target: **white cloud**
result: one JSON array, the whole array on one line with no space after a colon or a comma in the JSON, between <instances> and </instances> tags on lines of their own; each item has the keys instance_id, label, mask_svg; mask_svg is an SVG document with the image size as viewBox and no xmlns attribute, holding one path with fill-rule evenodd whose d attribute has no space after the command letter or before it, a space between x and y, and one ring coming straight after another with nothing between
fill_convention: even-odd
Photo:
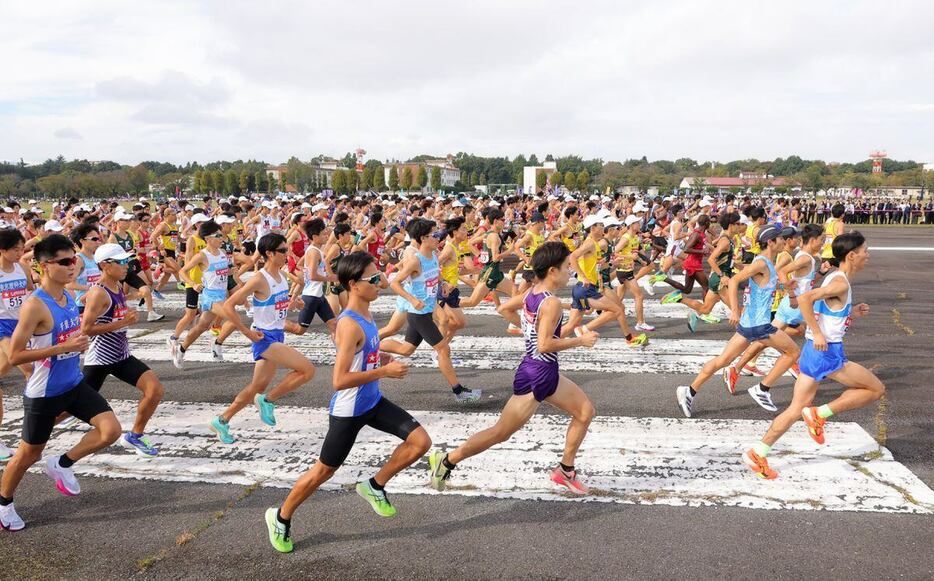
<instances>
[{"instance_id":1,"label":"white cloud","mask_svg":"<svg viewBox=\"0 0 934 581\"><path fill-rule=\"evenodd\" d=\"M66 127L55 131L54 134L55 137L61 139L77 139L79 140L83 138L80 133L79 133L72 128Z\"/></svg>"},{"instance_id":2,"label":"white cloud","mask_svg":"<svg viewBox=\"0 0 934 581\"><path fill-rule=\"evenodd\" d=\"M15 54L0 90L0 158L39 160L58 154L119 161L259 158L274 161L325 153L337 155L362 145L376 158L467 151L490 155L570 153L614 159L631 157L716 159L767 158L792 154L835 160L859 160L874 147L885 147L897 159L934 160L934 124L927 99L934 89L934 58L927 22L934 20L934 5L919 0L885 7L873 2L786 2L774 5L732 2L510 2L432 3L425 1L369 2L165 2L149 5L106 0L93 5L62 2L13 4L4 9L8 32L0 39L2 54ZM83 139L64 139L57 133L67 129Z\"/></svg>"}]
</instances>

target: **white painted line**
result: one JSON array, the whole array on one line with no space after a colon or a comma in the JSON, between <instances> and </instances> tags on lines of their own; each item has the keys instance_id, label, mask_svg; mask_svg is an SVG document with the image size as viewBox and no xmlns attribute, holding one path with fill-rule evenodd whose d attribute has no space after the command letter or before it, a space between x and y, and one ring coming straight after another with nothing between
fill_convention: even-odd
<instances>
[{"instance_id":1,"label":"white painted line","mask_svg":"<svg viewBox=\"0 0 934 581\"><path fill-rule=\"evenodd\" d=\"M934 247L916 247L906 246L890 247L870 246L868 250L875 251L906 251L929 252L934 252Z\"/></svg>"},{"instance_id":2,"label":"white painted line","mask_svg":"<svg viewBox=\"0 0 934 581\"><path fill-rule=\"evenodd\" d=\"M848 422L830 422L825 446L818 448L798 425L777 446L770 463L781 474L776 481L762 481L741 464L740 453L766 431L768 421L596 417L576 462L583 480L596 494L582 498L562 494L548 479L548 474L561 455L568 418L560 415L536 415L513 439L459 465L452 476L446 494L486 497L564 501L575 500L684 506L714 505L767 509L835 510L934 514L934 493L859 426ZM225 447L207 430L206 423L225 406L215 404L163 402L150 422L150 439L162 449L159 457L146 460L116 446L76 463L76 474L147 480L241 484L261 483L266 486L289 488L318 455L327 426L326 409L280 406L277 410L278 427L270 428L260 423L252 405L231 423L237 444ZM399 440L365 427L346 463L323 488L336 490L373 475ZM473 432L496 422L496 414L414 411L413 415L424 425L438 449L452 449ZM427 463L424 459L392 480L388 487L390 493L437 494L427 486ZM0 430L0 438L12 442L18 434L22 417L21 406L13 401ZM83 428L55 433L45 454L63 453L83 435ZM114 400L110 402L124 425L129 425L135 413L136 401ZM879 458L868 460L862 456L872 453ZM405 499L395 503L404 511Z\"/></svg>"},{"instance_id":3,"label":"white painted line","mask_svg":"<svg viewBox=\"0 0 934 581\"><path fill-rule=\"evenodd\" d=\"M643 348L631 348L622 338L601 338L594 349L579 348L562 352L559 357L561 370L632 374L651 373L673 373L696 374L704 363L721 352L726 342L719 340L660 339ZM456 336L451 344L452 357L458 361L455 366L473 369L515 369L524 355L524 343L521 337L504 336L496 337ZM286 343L296 348L317 365L332 365L334 361L334 347L328 334L309 333L302 336L286 335ZM171 335L171 330L163 330L131 339L131 352L143 361L167 361L171 358L165 341ZM253 363L252 353L247 339L236 332L225 344L225 362ZM185 362L212 362L210 344L214 336L206 332L185 354ZM422 343L408 362L416 367L435 367L431 357L433 350L426 343ZM769 348L761 359L764 368L770 368L778 354Z\"/></svg>"}]
</instances>

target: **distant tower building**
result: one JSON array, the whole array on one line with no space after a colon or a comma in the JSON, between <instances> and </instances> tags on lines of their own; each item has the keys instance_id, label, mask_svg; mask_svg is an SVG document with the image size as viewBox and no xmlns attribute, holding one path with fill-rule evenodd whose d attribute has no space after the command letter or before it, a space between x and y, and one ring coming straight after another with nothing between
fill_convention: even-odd
<instances>
[{"instance_id":1,"label":"distant tower building","mask_svg":"<svg viewBox=\"0 0 934 581\"><path fill-rule=\"evenodd\" d=\"M873 150L869 155L869 157L872 161L872 174L882 173L883 165L883 161L887 156L887 152L884 150Z\"/></svg>"},{"instance_id":2,"label":"distant tower building","mask_svg":"<svg viewBox=\"0 0 934 581\"><path fill-rule=\"evenodd\" d=\"M360 147L355 150L356 158L356 168L355 168L357 172L362 172L364 169L364 158L366 151Z\"/></svg>"}]
</instances>

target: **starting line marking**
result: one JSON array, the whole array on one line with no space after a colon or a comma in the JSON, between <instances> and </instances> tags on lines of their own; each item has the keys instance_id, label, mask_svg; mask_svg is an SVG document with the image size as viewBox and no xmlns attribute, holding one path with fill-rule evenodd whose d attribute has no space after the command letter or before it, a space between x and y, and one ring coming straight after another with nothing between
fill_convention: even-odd
<instances>
[{"instance_id":1,"label":"starting line marking","mask_svg":"<svg viewBox=\"0 0 934 581\"><path fill-rule=\"evenodd\" d=\"M904 246L890 247L874 246L870 246L868 249L872 251L910 251L929 252L934 251L934 247L916 247Z\"/></svg>"},{"instance_id":2,"label":"starting line marking","mask_svg":"<svg viewBox=\"0 0 934 581\"><path fill-rule=\"evenodd\" d=\"M818 448L799 425L787 433L770 459L780 478L772 481L759 480L740 461L742 450L764 434L768 421L611 417L596 417L584 442L577 462L584 482L594 490L588 497L570 497L551 484L547 476L561 454L568 420L567 416L538 414L509 441L458 465L444 494L551 501L586 501L683 506L728 506L754 508L885 512L934 514L934 492L855 423L833 422L828 425L828 444ZM158 458L144 459L115 445L74 465L78 475L161 481L248 484L287 488L315 461L328 426L325 409L282 406L277 408L278 427L271 428L261 424L252 406L244 410L231 425L238 443L225 447L207 430L207 422L223 405L163 401L150 423L149 437L162 450ZM372 475L389 455L399 440L365 427L344 466L324 488L338 490ZM433 439L435 448L451 449L477 429L494 424L497 414L413 411ZM438 494L427 485L427 459L423 459L394 478L387 489L394 494ZM54 432L46 454L62 453L83 435L85 427ZM13 401L0 432L6 440L15 439L21 426L22 406ZM135 414L136 401L110 400L118 416L126 426Z\"/></svg>"},{"instance_id":3,"label":"starting line marking","mask_svg":"<svg viewBox=\"0 0 934 581\"><path fill-rule=\"evenodd\" d=\"M723 340L677 339L659 339L644 347L632 348L621 338L600 338L593 349L580 348L563 351L559 357L562 371L584 371L627 374L660 373L696 374L709 359L718 355L724 347ZM451 351L456 367L476 369L515 369L525 352L523 338L511 336L494 337L456 336L451 343ZM317 365L333 365L335 352L329 335L321 333L308 333L302 336L286 335L286 344L294 347ZM170 354L166 341L173 331L161 330L148 334L130 337L131 353L143 361L170 361ZM252 352L248 339L235 332L224 344L224 363L253 363ZM213 362L210 345L214 338L212 334L204 333L185 354L185 362ZM407 361L415 367L424 368L437 367L432 358L434 351L424 341ZM759 360L769 369L778 355L768 348Z\"/></svg>"}]
</instances>

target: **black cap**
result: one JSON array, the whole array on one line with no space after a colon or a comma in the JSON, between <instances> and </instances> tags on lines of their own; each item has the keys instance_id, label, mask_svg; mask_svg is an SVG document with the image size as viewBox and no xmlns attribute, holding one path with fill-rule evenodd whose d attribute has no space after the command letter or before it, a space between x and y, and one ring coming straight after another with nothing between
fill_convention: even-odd
<instances>
[{"instance_id":1,"label":"black cap","mask_svg":"<svg viewBox=\"0 0 934 581\"><path fill-rule=\"evenodd\" d=\"M533 223L545 222L545 218L541 213L537 212L534 212L531 217L530 222Z\"/></svg>"},{"instance_id":2,"label":"black cap","mask_svg":"<svg viewBox=\"0 0 934 581\"><path fill-rule=\"evenodd\" d=\"M787 239L790 238L796 237L801 235L801 232L797 228L790 226L786 226L780 230L779 236Z\"/></svg>"},{"instance_id":3,"label":"black cap","mask_svg":"<svg viewBox=\"0 0 934 581\"><path fill-rule=\"evenodd\" d=\"M771 224L767 224L760 229L757 238L758 243L761 244L767 243L769 241L779 237L781 234L779 230L775 226Z\"/></svg>"}]
</instances>

